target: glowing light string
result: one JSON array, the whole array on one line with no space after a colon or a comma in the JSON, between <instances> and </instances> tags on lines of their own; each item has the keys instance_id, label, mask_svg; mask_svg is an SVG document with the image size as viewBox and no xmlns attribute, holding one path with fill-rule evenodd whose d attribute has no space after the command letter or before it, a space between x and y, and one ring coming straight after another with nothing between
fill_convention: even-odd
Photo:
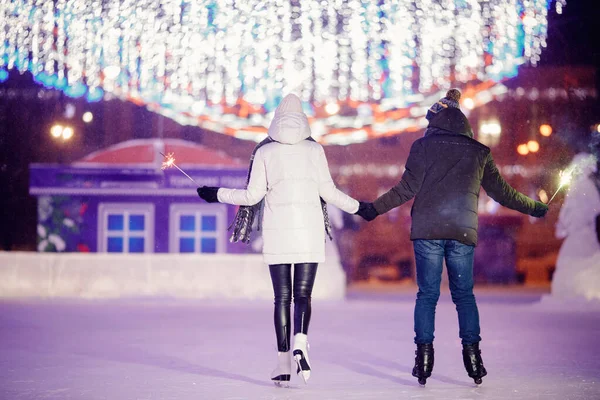
<instances>
[{"instance_id":1,"label":"glowing light string","mask_svg":"<svg viewBox=\"0 0 600 400\"><path fill-rule=\"evenodd\" d=\"M553 6L561 14L566 0L328 0L161 0L0 0L0 80L8 70L30 71L38 82L64 91L67 95L97 101L108 95L143 104L183 124L194 124L223 133L259 140L269 123L274 109L283 95L293 91L302 97L314 128L320 135L351 134L357 139L420 128L423 121L422 107L450 87L501 81L516 75L518 66L527 63L536 64L546 43L548 10ZM409 108L413 121L398 123L388 110Z\"/></svg>"}]
</instances>

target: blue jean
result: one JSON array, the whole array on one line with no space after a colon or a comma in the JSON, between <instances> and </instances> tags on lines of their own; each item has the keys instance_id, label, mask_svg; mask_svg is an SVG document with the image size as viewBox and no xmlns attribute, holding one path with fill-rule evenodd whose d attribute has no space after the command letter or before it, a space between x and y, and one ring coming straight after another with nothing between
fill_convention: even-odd
<instances>
[{"instance_id":1,"label":"blue jean","mask_svg":"<svg viewBox=\"0 0 600 400\"><path fill-rule=\"evenodd\" d=\"M459 335L463 344L473 344L481 341L478 309L473 292L473 272L474 246L466 245L455 240L414 240L413 244L415 256L418 290L414 314L415 344L432 343L434 339L436 306L440 295L440 288L443 264L445 258L446 263L452 300L456 306L459 323Z\"/></svg>"}]
</instances>

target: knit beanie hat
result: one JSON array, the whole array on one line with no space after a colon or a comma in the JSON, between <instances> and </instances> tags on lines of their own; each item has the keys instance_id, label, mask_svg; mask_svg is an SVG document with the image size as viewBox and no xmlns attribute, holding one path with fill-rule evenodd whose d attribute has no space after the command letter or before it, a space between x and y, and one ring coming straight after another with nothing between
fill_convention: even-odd
<instances>
[{"instance_id":1,"label":"knit beanie hat","mask_svg":"<svg viewBox=\"0 0 600 400\"><path fill-rule=\"evenodd\" d=\"M451 100L455 102L455 103L459 103L461 96L461 92L457 89L453 88L453 89L448 90L446 94L445 99Z\"/></svg>"},{"instance_id":2,"label":"knit beanie hat","mask_svg":"<svg viewBox=\"0 0 600 400\"><path fill-rule=\"evenodd\" d=\"M431 106L427 113L426 118L427 120L431 121L436 114L445 109L449 108L453 108L460 109L460 104L459 102L461 95L460 91L457 89L451 89L447 91L446 96Z\"/></svg>"}]
</instances>

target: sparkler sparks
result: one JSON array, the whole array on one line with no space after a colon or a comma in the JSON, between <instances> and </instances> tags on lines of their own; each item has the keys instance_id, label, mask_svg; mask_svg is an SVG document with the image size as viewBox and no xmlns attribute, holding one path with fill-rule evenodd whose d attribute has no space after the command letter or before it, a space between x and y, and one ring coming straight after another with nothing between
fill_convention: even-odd
<instances>
[{"instance_id":1,"label":"sparkler sparks","mask_svg":"<svg viewBox=\"0 0 600 400\"><path fill-rule=\"evenodd\" d=\"M561 172L560 186L562 186L566 185L570 183L572 179L572 175L573 171L566 171L562 173Z\"/></svg>"},{"instance_id":2,"label":"sparkler sparks","mask_svg":"<svg viewBox=\"0 0 600 400\"><path fill-rule=\"evenodd\" d=\"M549 205L554 198L560 190L562 187L567 185L571 182L574 169L569 169L560 172L560 180L558 188L550 199L547 204Z\"/></svg>"},{"instance_id":3,"label":"sparkler sparks","mask_svg":"<svg viewBox=\"0 0 600 400\"><path fill-rule=\"evenodd\" d=\"M164 170L171 167L175 167L176 168L195 184L199 186L197 182L178 166L175 164L175 160L172 152L165 155L164 153L160 152L159 152L166 160L162 162L161 169Z\"/></svg>"},{"instance_id":4,"label":"sparkler sparks","mask_svg":"<svg viewBox=\"0 0 600 400\"><path fill-rule=\"evenodd\" d=\"M589 173L598 162L597 158L593 155L589 155L578 159L571 164L568 168L560 172L559 186L547 204L549 204L563 187L570 185L573 179L580 175L585 173Z\"/></svg>"},{"instance_id":5,"label":"sparkler sparks","mask_svg":"<svg viewBox=\"0 0 600 400\"><path fill-rule=\"evenodd\" d=\"M175 161L174 156L173 158L173 153L169 153L166 155L161 152L160 154L164 156L166 159L166 160L162 162L161 169L164 170L173 166Z\"/></svg>"}]
</instances>

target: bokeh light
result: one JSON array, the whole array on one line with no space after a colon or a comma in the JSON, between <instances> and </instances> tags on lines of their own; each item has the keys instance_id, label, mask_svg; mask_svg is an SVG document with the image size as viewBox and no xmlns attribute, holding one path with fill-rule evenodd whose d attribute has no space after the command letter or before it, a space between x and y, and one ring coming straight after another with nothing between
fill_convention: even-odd
<instances>
[{"instance_id":1,"label":"bokeh light","mask_svg":"<svg viewBox=\"0 0 600 400\"><path fill-rule=\"evenodd\" d=\"M320 140L325 143L345 143L422 128L426 109L451 86L468 87L471 98L464 102L466 110L484 104L505 89L501 83L506 78L514 77L523 63L537 64L546 42L548 9L552 6L560 13L566 4L566 0L487 0L459 0L440 2L427 2L412 0L383 0L376 2L352 0L304 0L300 2L249 0L234 2L230 0L165 1L126 0L100 1L67 0L45 1L15 0L3 6L0 31L6 33L0 52L0 70L31 71L38 83L63 90L67 96L97 101L105 94L146 105L182 124L198 125L214 131L260 140L266 131L274 109L285 94L292 92L301 96L312 125L319 119ZM396 117L398 109L409 109L409 117L400 119ZM343 135L345 139L329 139L328 135ZM360 107L369 107L370 113L359 112ZM325 115L319 112L325 103Z\"/></svg>"},{"instance_id":2,"label":"bokeh light","mask_svg":"<svg viewBox=\"0 0 600 400\"><path fill-rule=\"evenodd\" d=\"M552 134L553 130L551 126L548 124L542 124L539 129L541 135L547 137L548 137Z\"/></svg>"},{"instance_id":3,"label":"bokeh light","mask_svg":"<svg viewBox=\"0 0 600 400\"><path fill-rule=\"evenodd\" d=\"M69 140L73 137L74 133L74 129L72 127L66 126L62 131L62 137L64 141Z\"/></svg>"},{"instance_id":4,"label":"bokeh light","mask_svg":"<svg viewBox=\"0 0 600 400\"><path fill-rule=\"evenodd\" d=\"M329 103L325 106L325 110L328 114L333 115L338 113L340 109L340 106L336 103Z\"/></svg>"},{"instance_id":5,"label":"bokeh light","mask_svg":"<svg viewBox=\"0 0 600 400\"><path fill-rule=\"evenodd\" d=\"M521 155L525 155L529 154L529 149L527 145L528 144L520 144L517 148L518 155L519 154Z\"/></svg>"},{"instance_id":6,"label":"bokeh light","mask_svg":"<svg viewBox=\"0 0 600 400\"><path fill-rule=\"evenodd\" d=\"M50 130L51 135L55 138L57 138L61 136L63 131L63 126L59 124L56 124L52 126Z\"/></svg>"},{"instance_id":7,"label":"bokeh light","mask_svg":"<svg viewBox=\"0 0 600 400\"><path fill-rule=\"evenodd\" d=\"M465 98L462 103L465 108L469 110L472 110L475 106L474 100L471 98Z\"/></svg>"},{"instance_id":8,"label":"bokeh light","mask_svg":"<svg viewBox=\"0 0 600 400\"><path fill-rule=\"evenodd\" d=\"M548 196L547 192L543 189L540 189L538 193L538 196L541 202L546 203L548 202Z\"/></svg>"},{"instance_id":9,"label":"bokeh light","mask_svg":"<svg viewBox=\"0 0 600 400\"><path fill-rule=\"evenodd\" d=\"M87 111L82 116L82 120L86 123L88 123L92 122L93 118L93 114L91 112Z\"/></svg>"},{"instance_id":10,"label":"bokeh light","mask_svg":"<svg viewBox=\"0 0 600 400\"><path fill-rule=\"evenodd\" d=\"M540 147L539 143L538 142L534 140L530 140L527 144L527 148L530 152L535 153L539 151Z\"/></svg>"}]
</instances>

